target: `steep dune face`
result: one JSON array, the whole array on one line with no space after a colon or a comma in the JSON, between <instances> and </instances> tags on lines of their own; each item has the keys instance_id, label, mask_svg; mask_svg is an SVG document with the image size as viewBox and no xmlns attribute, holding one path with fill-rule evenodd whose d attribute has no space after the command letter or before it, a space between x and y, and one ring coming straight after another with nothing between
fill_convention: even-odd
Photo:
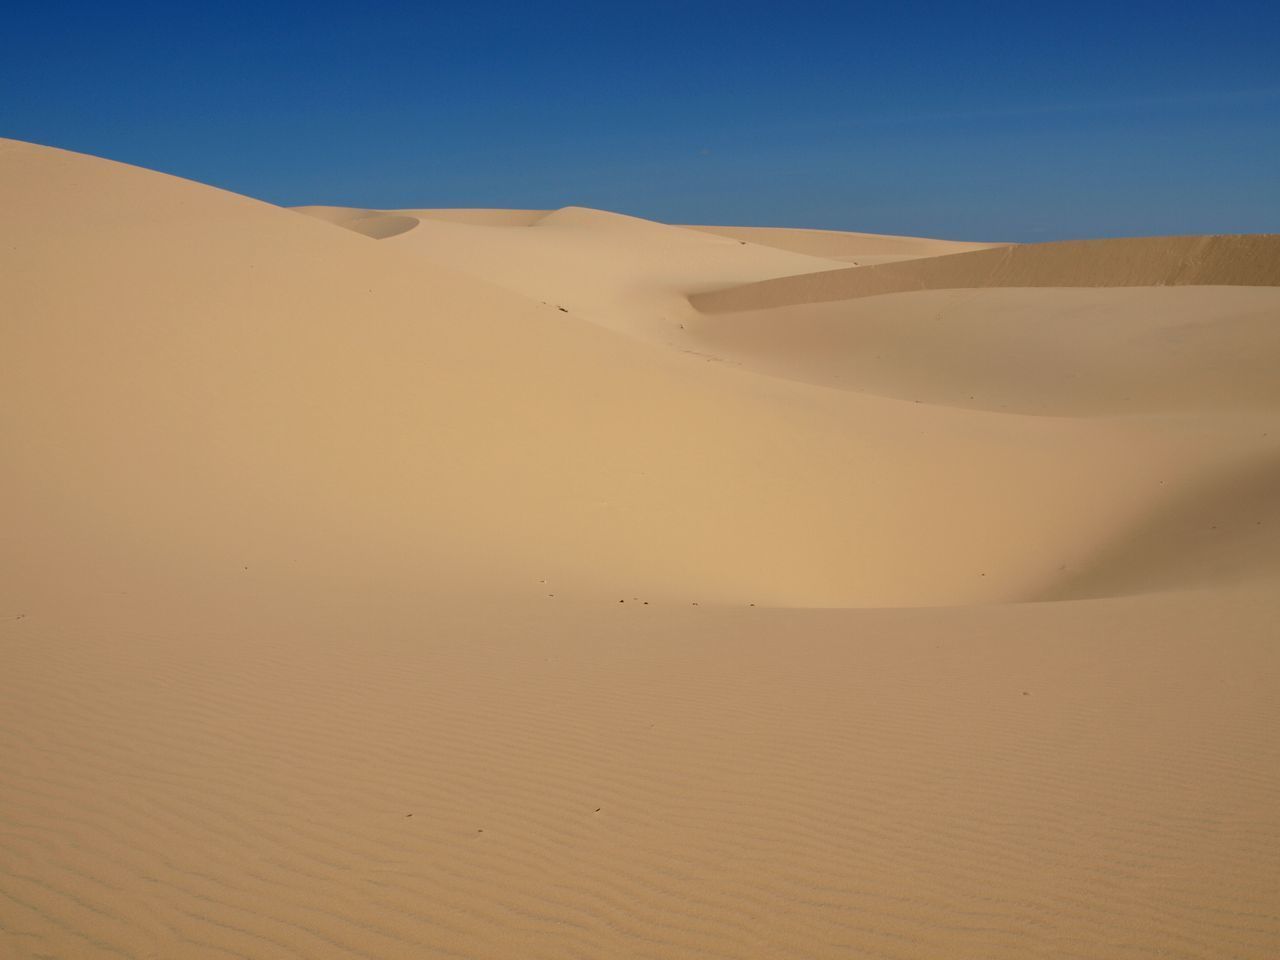
<instances>
[{"instance_id":1,"label":"steep dune face","mask_svg":"<svg viewBox=\"0 0 1280 960\"><path fill-rule=\"evenodd\" d=\"M734 289L724 289L693 295L693 304L704 313L722 313L848 299L917 290L1010 287L1128 287L1179 285L1276 285L1280 280L1280 235L1139 238L1077 241L1001 247L890 264L876 265L766 281Z\"/></svg>"},{"instance_id":2,"label":"steep dune face","mask_svg":"<svg viewBox=\"0 0 1280 960\"><path fill-rule=\"evenodd\" d=\"M595 211L287 210L131 166L0 140L0 530L0 955L97 957L454 956L1031 957L1274 956L1280 943L1276 621L1280 623L1280 400L1273 379L1277 301L1269 288L923 291L703 317L687 299L708 290L826 275L867 237L750 241ZM1221 261L1214 276L1264 276Z\"/></svg>"},{"instance_id":3,"label":"steep dune face","mask_svg":"<svg viewBox=\"0 0 1280 960\"><path fill-rule=\"evenodd\" d=\"M767 374L839 389L994 412L1060 416L1265 411L1280 409L1280 323L1280 287L1181 286L1175 287L933 290L702 316L685 324L697 348Z\"/></svg>"},{"instance_id":4,"label":"steep dune face","mask_svg":"<svg viewBox=\"0 0 1280 960\"><path fill-rule=\"evenodd\" d=\"M1004 245L837 231L758 227L700 226L688 228L742 241L825 258L848 261L858 266L958 253Z\"/></svg>"}]
</instances>

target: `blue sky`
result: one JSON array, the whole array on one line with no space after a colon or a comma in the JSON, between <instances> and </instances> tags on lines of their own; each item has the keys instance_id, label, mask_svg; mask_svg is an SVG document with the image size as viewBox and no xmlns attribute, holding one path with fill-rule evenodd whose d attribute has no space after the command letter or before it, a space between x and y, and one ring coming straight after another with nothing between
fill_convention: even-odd
<instances>
[{"instance_id":1,"label":"blue sky","mask_svg":"<svg viewBox=\"0 0 1280 960\"><path fill-rule=\"evenodd\" d=\"M19 4L0 16L0 133L147 166L282 204L329 203L368 206L593 206L674 222L792 225L980 239L1040 240L1072 237L1215 232L1280 232L1280 3L912 3L529 3Z\"/></svg>"}]
</instances>

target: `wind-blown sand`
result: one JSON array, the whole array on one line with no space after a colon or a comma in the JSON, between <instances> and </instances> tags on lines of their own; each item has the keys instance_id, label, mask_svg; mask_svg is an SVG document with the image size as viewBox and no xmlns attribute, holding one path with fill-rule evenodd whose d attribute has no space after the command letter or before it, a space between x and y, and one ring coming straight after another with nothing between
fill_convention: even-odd
<instances>
[{"instance_id":1,"label":"wind-blown sand","mask_svg":"<svg viewBox=\"0 0 1280 960\"><path fill-rule=\"evenodd\" d=\"M1131 240L1017 247L815 231L670 226L599 211L288 210L137 168L15 141L0 141L0 398L5 546L0 561L0 957L1265 957L1280 954L1280 583L1280 249L1272 237Z\"/></svg>"}]
</instances>

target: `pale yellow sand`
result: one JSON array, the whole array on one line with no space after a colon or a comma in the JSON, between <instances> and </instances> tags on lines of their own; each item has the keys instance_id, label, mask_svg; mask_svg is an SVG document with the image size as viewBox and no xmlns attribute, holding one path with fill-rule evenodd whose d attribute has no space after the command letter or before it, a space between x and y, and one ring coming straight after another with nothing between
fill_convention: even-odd
<instances>
[{"instance_id":1,"label":"pale yellow sand","mask_svg":"<svg viewBox=\"0 0 1280 960\"><path fill-rule=\"evenodd\" d=\"M0 140L0 406L6 547L0 565L0 956L141 957L1268 957L1280 950L1280 658L1277 653L1280 468L1275 287L1224 285L1173 288L932 290L728 313L701 313L688 297L835 270L866 237L817 247L672 227L596 211L290 211L105 160ZM933 256L938 242L888 238L875 256Z\"/></svg>"},{"instance_id":2,"label":"pale yellow sand","mask_svg":"<svg viewBox=\"0 0 1280 960\"><path fill-rule=\"evenodd\" d=\"M944 289L708 315L686 323L702 349L758 370L811 383L955 407L1060 416L1269 411L1280 405L1280 381L1275 363L1280 356L1280 286Z\"/></svg>"},{"instance_id":3,"label":"pale yellow sand","mask_svg":"<svg viewBox=\"0 0 1280 960\"><path fill-rule=\"evenodd\" d=\"M847 267L814 275L780 278L694 295L696 308L708 313L761 309L805 303L838 301L861 297L918 290L1026 287L1078 287L1095 288L1182 285L1275 285L1280 274L1280 235L1164 237L1074 241L993 248L859 267Z\"/></svg>"},{"instance_id":4,"label":"pale yellow sand","mask_svg":"<svg viewBox=\"0 0 1280 960\"><path fill-rule=\"evenodd\" d=\"M759 227L695 226L689 228L739 240L792 251L865 265L957 253L1004 245L834 231Z\"/></svg>"}]
</instances>

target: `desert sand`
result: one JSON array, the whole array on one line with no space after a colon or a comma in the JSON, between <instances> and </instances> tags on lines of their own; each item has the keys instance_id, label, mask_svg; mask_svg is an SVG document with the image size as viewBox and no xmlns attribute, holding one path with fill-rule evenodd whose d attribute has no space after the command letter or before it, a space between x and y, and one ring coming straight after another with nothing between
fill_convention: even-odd
<instances>
[{"instance_id":1,"label":"desert sand","mask_svg":"<svg viewBox=\"0 0 1280 960\"><path fill-rule=\"evenodd\" d=\"M586 208L499 211L284 208L105 159L0 139L0 530L0 957L488 957L1261 958L1280 955L1280 237L1130 238L1019 246L793 229L668 225Z\"/></svg>"}]
</instances>

